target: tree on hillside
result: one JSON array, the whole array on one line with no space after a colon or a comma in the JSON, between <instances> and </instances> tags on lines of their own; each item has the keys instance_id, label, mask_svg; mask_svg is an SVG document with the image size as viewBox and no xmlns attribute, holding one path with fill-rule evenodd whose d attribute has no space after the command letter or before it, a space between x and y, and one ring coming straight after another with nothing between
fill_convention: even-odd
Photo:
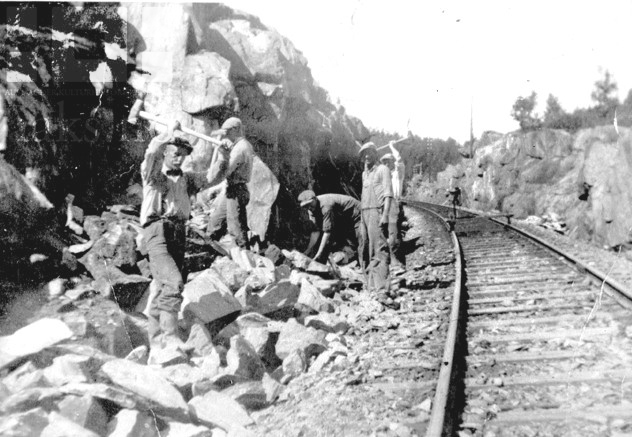
<instances>
[{"instance_id":1,"label":"tree on hillside","mask_svg":"<svg viewBox=\"0 0 632 437\"><path fill-rule=\"evenodd\" d=\"M596 81L594 85L596 87L591 94L591 98L596 104L594 108L601 119L609 119L614 116L614 112L619 103L616 93L618 89L618 86L614 80L614 79L608 70L606 70L603 79Z\"/></svg>"},{"instance_id":2,"label":"tree on hillside","mask_svg":"<svg viewBox=\"0 0 632 437\"><path fill-rule=\"evenodd\" d=\"M541 127L542 123L537 114L534 114L534 110L537 102L537 95L534 90L529 97L525 97L519 96L512 107L511 115L519 124L521 130L526 131L535 130Z\"/></svg>"},{"instance_id":3,"label":"tree on hillside","mask_svg":"<svg viewBox=\"0 0 632 437\"><path fill-rule=\"evenodd\" d=\"M619 126L628 126L626 127L632 126L632 88L628 93L622 104L617 108L617 117Z\"/></svg>"},{"instance_id":4,"label":"tree on hillside","mask_svg":"<svg viewBox=\"0 0 632 437\"><path fill-rule=\"evenodd\" d=\"M550 124L555 121L561 118L565 113L559 102L558 98L553 95L554 94L549 94L546 104L547 105L545 110L544 117L544 125Z\"/></svg>"},{"instance_id":5,"label":"tree on hillside","mask_svg":"<svg viewBox=\"0 0 632 437\"><path fill-rule=\"evenodd\" d=\"M573 133L580 128L583 115L578 115L577 113L571 114L567 113L561 106L558 99L553 94L549 94L547 101L547 106L544 114L543 127L554 129L563 129Z\"/></svg>"}]
</instances>

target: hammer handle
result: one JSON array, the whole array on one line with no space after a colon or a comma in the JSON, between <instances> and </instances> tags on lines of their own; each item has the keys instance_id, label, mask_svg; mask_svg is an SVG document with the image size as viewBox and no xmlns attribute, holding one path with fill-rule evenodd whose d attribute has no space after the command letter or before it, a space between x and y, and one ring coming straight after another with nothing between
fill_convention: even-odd
<instances>
[{"instance_id":1,"label":"hammer handle","mask_svg":"<svg viewBox=\"0 0 632 437\"><path fill-rule=\"evenodd\" d=\"M182 125L180 128L180 130L185 133L197 137L217 146L221 145L221 141L217 139L204 134L202 134ZM167 121L158 117L153 114L141 110L138 114L138 117L166 126L169 125Z\"/></svg>"},{"instance_id":2,"label":"hammer handle","mask_svg":"<svg viewBox=\"0 0 632 437\"><path fill-rule=\"evenodd\" d=\"M393 142L393 144L397 144L398 143L406 140L410 138L408 137L404 137L406 138L402 138ZM387 142L387 144L376 148L378 149L376 150L381 150L386 148L390 146L389 145Z\"/></svg>"}]
</instances>

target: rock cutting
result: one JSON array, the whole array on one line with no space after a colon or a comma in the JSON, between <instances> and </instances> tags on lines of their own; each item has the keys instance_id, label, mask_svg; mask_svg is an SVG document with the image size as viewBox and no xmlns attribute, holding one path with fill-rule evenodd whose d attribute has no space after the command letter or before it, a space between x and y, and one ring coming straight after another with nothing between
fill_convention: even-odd
<instances>
[{"instance_id":1,"label":"rock cutting","mask_svg":"<svg viewBox=\"0 0 632 437\"><path fill-rule=\"evenodd\" d=\"M317 84L303 54L290 41L255 16L218 3L69 3L3 4L0 91L0 436L196 437L295 436L418 436L629 435L631 431L632 264L630 260L630 141L626 101L615 112L615 125L575 125L571 114L542 122L524 106L531 101L519 97L512 113L521 130L505 134L488 131L464 144L417 135L408 126L405 135L366 127Z\"/></svg>"}]
</instances>

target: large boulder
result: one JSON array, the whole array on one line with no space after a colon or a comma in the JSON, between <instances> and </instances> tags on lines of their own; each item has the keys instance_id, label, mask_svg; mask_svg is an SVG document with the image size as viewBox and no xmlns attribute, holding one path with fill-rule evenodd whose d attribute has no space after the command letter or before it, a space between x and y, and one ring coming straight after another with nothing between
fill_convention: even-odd
<instances>
[{"instance_id":1,"label":"large boulder","mask_svg":"<svg viewBox=\"0 0 632 437\"><path fill-rule=\"evenodd\" d=\"M202 424L211 427L219 426L225 430L229 430L236 425L241 426L246 426L255 423L243 407L229 396L216 391L210 391L202 396L197 396L190 400L189 403L197 420Z\"/></svg>"},{"instance_id":2,"label":"large boulder","mask_svg":"<svg viewBox=\"0 0 632 437\"><path fill-rule=\"evenodd\" d=\"M234 375L250 379L259 380L263 377L265 370L264 365L253 346L241 336L237 335L230 339L230 349L228 350L226 358L227 362L227 372Z\"/></svg>"},{"instance_id":3,"label":"large boulder","mask_svg":"<svg viewBox=\"0 0 632 437\"><path fill-rule=\"evenodd\" d=\"M91 396L74 396L70 395L65 397L58 405L60 414L76 423L84 428L99 434L107 427L108 419L108 415L101 401Z\"/></svg>"},{"instance_id":4,"label":"large boulder","mask_svg":"<svg viewBox=\"0 0 632 437\"><path fill-rule=\"evenodd\" d=\"M21 358L38 352L59 342L67 339L73 336L73 333L65 323L59 320L45 318L37 321L18 330L10 336L0 337L0 369L16 361Z\"/></svg>"},{"instance_id":5,"label":"large boulder","mask_svg":"<svg viewBox=\"0 0 632 437\"><path fill-rule=\"evenodd\" d=\"M85 437L99 437L99 434L91 430L87 429L64 416L53 411L49 415L49 423L42 431L40 435L42 437L64 437L68 436Z\"/></svg>"},{"instance_id":6,"label":"large boulder","mask_svg":"<svg viewBox=\"0 0 632 437\"><path fill-rule=\"evenodd\" d=\"M316 356L325 350L327 345L325 339L326 334L313 328L303 326L294 319L290 319L282 326L276 346L276 355L282 359L284 359L294 351L297 350L304 352L308 359L312 356Z\"/></svg>"},{"instance_id":7,"label":"large boulder","mask_svg":"<svg viewBox=\"0 0 632 437\"><path fill-rule=\"evenodd\" d=\"M242 308L239 302L233 295L230 289L223 283L222 278L217 272L212 269L207 269L185 285L183 293L182 313L190 312L195 317L205 323L212 322L223 317L241 310Z\"/></svg>"},{"instance_id":8,"label":"large boulder","mask_svg":"<svg viewBox=\"0 0 632 437\"><path fill-rule=\"evenodd\" d=\"M122 359L116 359L105 363L101 368L101 372L107 376L113 383L131 392L136 394L146 400L158 414L162 414L173 418L185 421L189 421L188 407L178 390L160 374L149 367L134 363L130 361Z\"/></svg>"},{"instance_id":9,"label":"large boulder","mask_svg":"<svg viewBox=\"0 0 632 437\"><path fill-rule=\"evenodd\" d=\"M269 314L280 310L293 308L297 302L300 294L300 288L288 280L281 280L274 284L272 284L265 288L258 296L258 300L255 310L262 314Z\"/></svg>"}]
</instances>

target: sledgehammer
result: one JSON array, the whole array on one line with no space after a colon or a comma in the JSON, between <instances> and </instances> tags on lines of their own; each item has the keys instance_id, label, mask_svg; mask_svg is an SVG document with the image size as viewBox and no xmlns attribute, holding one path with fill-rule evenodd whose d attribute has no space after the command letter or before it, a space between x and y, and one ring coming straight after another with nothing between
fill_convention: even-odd
<instances>
[{"instance_id":1,"label":"sledgehammer","mask_svg":"<svg viewBox=\"0 0 632 437\"><path fill-rule=\"evenodd\" d=\"M155 115L142 110L144 103L145 94L141 93L135 102L130 111L127 121L132 124L136 124L139 118L145 119L166 126L168 125L168 121L161 118ZM217 146L221 146L221 141L212 137L195 131L182 125L179 129L185 133L197 137Z\"/></svg>"},{"instance_id":2,"label":"sledgehammer","mask_svg":"<svg viewBox=\"0 0 632 437\"><path fill-rule=\"evenodd\" d=\"M408 137L398 139L398 140L390 142L382 146L376 147L376 150L381 150L391 146L389 145L391 144L396 144L400 142L402 142L411 138L410 136L406 136ZM360 149L362 146L362 144L356 140L356 143Z\"/></svg>"}]
</instances>

